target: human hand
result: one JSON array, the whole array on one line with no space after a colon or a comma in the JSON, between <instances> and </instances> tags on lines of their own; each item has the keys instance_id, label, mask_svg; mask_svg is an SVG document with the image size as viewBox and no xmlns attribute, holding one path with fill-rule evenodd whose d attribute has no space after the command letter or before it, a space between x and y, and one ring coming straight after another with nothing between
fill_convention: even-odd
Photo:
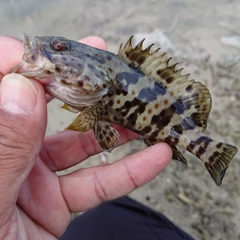
<instances>
[{"instance_id":1,"label":"human hand","mask_svg":"<svg viewBox=\"0 0 240 240\"><path fill-rule=\"evenodd\" d=\"M20 75L14 74L5 75L20 62L23 54L23 44L19 40L8 37L0 37L0 80L2 79L0 87L0 218L0 239L56 239L63 234L71 220L71 212L85 211L105 201L117 198L125 195L156 177L168 164L171 158L171 149L167 144L161 143L129 156L115 163L80 170L65 176L58 177L55 172L72 166L101 151L96 141L92 131L81 133L70 131L64 131L55 135L44 138L47 120L46 97L43 87L39 82L27 79ZM120 134L120 145L137 137L137 135L121 127L115 126ZM86 44L105 49L106 45L101 39L93 37L82 40Z\"/></svg>"}]
</instances>

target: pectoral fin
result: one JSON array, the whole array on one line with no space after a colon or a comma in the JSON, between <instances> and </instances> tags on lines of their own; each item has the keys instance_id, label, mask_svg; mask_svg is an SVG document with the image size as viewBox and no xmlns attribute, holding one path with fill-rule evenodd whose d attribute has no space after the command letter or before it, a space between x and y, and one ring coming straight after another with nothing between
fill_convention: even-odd
<instances>
[{"instance_id":1,"label":"pectoral fin","mask_svg":"<svg viewBox=\"0 0 240 240\"><path fill-rule=\"evenodd\" d=\"M66 104L62 104L64 105L60 108L62 108L70 112L74 113L78 113L80 111Z\"/></svg>"},{"instance_id":2,"label":"pectoral fin","mask_svg":"<svg viewBox=\"0 0 240 240\"><path fill-rule=\"evenodd\" d=\"M77 117L66 129L67 130L72 130L81 132L85 132L91 129L95 129L94 128L99 118L99 114L101 110L100 105L98 104L91 106L84 109Z\"/></svg>"},{"instance_id":3,"label":"pectoral fin","mask_svg":"<svg viewBox=\"0 0 240 240\"><path fill-rule=\"evenodd\" d=\"M95 137L103 151L110 151L114 148L115 148L118 142L119 138L119 133L112 127L110 123L102 121L99 121L99 117L101 110L101 104L97 104L92 106L91 106L83 110L77 117L66 129L67 130L72 130L81 132L85 132L91 129L93 129L95 133ZM67 106L69 105L64 105L64 108L71 111L72 109Z\"/></svg>"}]
</instances>

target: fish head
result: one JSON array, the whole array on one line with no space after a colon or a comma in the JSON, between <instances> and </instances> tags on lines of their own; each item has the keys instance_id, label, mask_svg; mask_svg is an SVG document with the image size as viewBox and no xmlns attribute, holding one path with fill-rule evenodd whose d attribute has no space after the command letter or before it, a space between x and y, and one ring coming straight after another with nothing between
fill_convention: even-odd
<instances>
[{"instance_id":1,"label":"fish head","mask_svg":"<svg viewBox=\"0 0 240 240\"><path fill-rule=\"evenodd\" d=\"M111 84L106 73L104 73L94 59L94 51L101 51L92 47L61 37L54 37L46 36L42 37L34 36L28 36L23 34L24 50L23 60L13 71L30 78L35 78L44 84L45 89L49 94L73 107L79 107L92 105L95 102L100 100L108 91Z\"/></svg>"}]
</instances>

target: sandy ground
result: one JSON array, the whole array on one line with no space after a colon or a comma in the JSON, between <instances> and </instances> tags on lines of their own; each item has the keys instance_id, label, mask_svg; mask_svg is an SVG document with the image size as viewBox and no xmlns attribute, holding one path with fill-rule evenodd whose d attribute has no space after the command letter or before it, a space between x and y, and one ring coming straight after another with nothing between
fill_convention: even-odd
<instances>
[{"instance_id":1,"label":"sandy ground","mask_svg":"<svg viewBox=\"0 0 240 240\"><path fill-rule=\"evenodd\" d=\"M205 83L212 93L213 105L206 134L219 141L223 141L239 146L240 140L240 63L240 40L240 3L236 0L193 1L189 0L176 1L172 0L161 1L153 0L146 1L112 0L108 1L76 0L51 0L33 1L29 0L19 1L0 1L0 10L1 34L19 37L24 32L30 35L60 35L76 40L89 35L98 35L106 40L109 50L116 52L121 42L125 42L132 35L136 35L141 38L138 34L148 33L149 40L158 44L169 51L169 56L173 56L173 61L181 62L181 66L185 66L185 71L191 73L191 77ZM237 154L229 168L223 183L220 187L216 187L201 163L188 154L189 165L188 169L180 163L172 162L166 170L153 181L132 193L131 196L140 201L167 215L173 221L197 239L223 240L228 239L240 239L240 198L239 175L240 154ZM76 116L61 109L61 102L54 101L49 104L49 119L47 134L53 134L61 131ZM145 146L142 140L136 140L114 150L113 154L103 154L109 162L118 160L125 156L144 148ZM96 156L77 167L84 167L101 164L100 157Z\"/></svg>"}]
</instances>

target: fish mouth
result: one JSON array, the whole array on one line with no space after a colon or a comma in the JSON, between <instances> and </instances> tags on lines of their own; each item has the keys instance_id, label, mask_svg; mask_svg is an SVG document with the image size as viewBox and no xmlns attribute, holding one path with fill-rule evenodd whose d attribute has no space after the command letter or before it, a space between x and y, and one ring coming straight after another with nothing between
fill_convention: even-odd
<instances>
[{"instance_id":1,"label":"fish mouth","mask_svg":"<svg viewBox=\"0 0 240 240\"><path fill-rule=\"evenodd\" d=\"M42 54L41 53L40 48L40 44L37 37L29 36L25 34L23 34L22 39L23 39L24 47L24 54L22 58L24 60L11 70L11 72L18 73L26 77L31 78L35 78L39 80L43 83L47 83L50 81L51 75L55 68L55 65L51 63L51 61ZM48 71L45 71L46 66L48 67Z\"/></svg>"},{"instance_id":2,"label":"fish mouth","mask_svg":"<svg viewBox=\"0 0 240 240\"><path fill-rule=\"evenodd\" d=\"M42 59L40 58L39 49L36 37L27 36L26 34L23 34L22 37L24 45L24 54L22 58L24 60L10 71L13 72L21 74L27 77L36 77L37 73L38 73L43 70L43 68Z\"/></svg>"},{"instance_id":3,"label":"fish mouth","mask_svg":"<svg viewBox=\"0 0 240 240\"><path fill-rule=\"evenodd\" d=\"M39 55L39 43L37 39L37 37L29 36L24 33L22 36L23 41L24 45L25 53L24 51L23 59L24 61L30 64L34 64L37 60Z\"/></svg>"}]
</instances>

